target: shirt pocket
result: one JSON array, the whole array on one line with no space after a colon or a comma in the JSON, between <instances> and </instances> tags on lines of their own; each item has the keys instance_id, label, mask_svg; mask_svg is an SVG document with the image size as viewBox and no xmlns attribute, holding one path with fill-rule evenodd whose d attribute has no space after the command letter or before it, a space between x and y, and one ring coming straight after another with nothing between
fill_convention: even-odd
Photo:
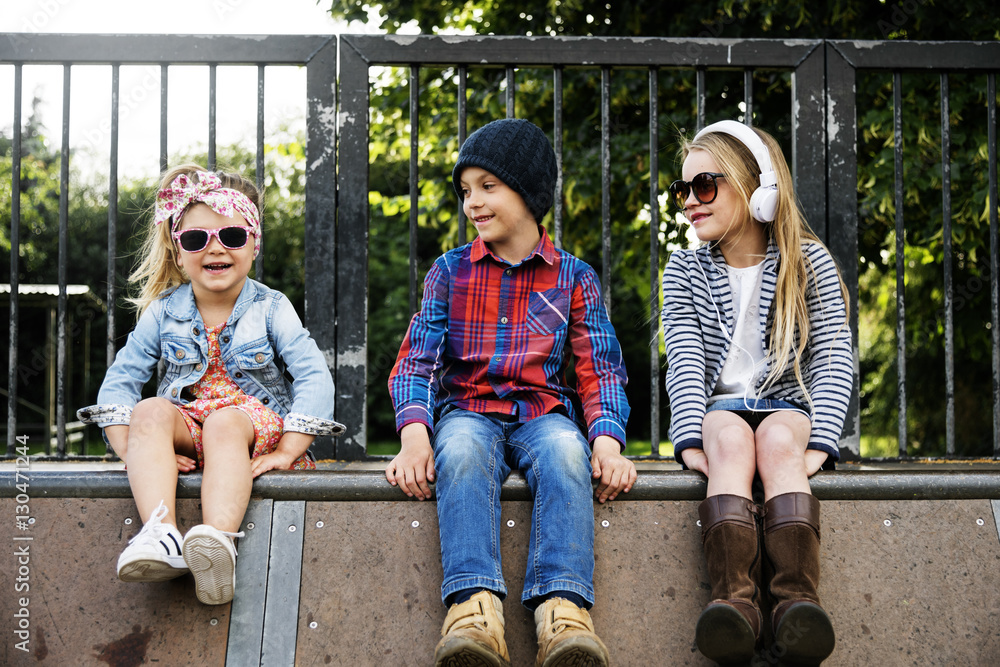
<instances>
[{"instance_id":1,"label":"shirt pocket","mask_svg":"<svg viewBox=\"0 0 1000 667\"><path fill-rule=\"evenodd\" d=\"M200 351L194 341L190 339L177 338L179 339L161 339L161 358L165 361L164 382L169 383L181 376L181 374L190 371L190 367L198 363L200 359Z\"/></svg>"},{"instance_id":2,"label":"shirt pocket","mask_svg":"<svg viewBox=\"0 0 1000 667\"><path fill-rule=\"evenodd\" d=\"M274 350L264 339L260 344L248 346L237 353L234 360L237 367L256 378L266 386L272 386L278 384L281 380L282 376L275 362Z\"/></svg>"},{"instance_id":3,"label":"shirt pocket","mask_svg":"<svg viewBox=\"0 0 1000 667\"><path fill-rule=\"evenodd\" d=\"M570 299L569 290L564 288L553 288L542 292L532 292L529 296L528 308L526 320L527 328L534 334L545 336L554 335L568 326Z\"/></svg>"}]
</instances>

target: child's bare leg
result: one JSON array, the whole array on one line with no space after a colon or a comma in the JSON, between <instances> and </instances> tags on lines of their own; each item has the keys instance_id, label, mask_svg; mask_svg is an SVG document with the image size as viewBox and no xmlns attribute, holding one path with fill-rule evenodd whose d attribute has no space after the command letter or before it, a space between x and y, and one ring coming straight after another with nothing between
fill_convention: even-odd
<instances>
[{"instance_id":1,"label":"child's bare leg","mask_svg":"<svg viewBox=\"0 0 1000 667\"><path fill-rule=\"evenodd\" d=\"M203 523L227 532L237 532L241 523L251 494L252 478L250 467L250 450L255 438L253 425L248 415L237 409L223 409L209 415L203 426L203 439L204 469L201 493L202 499Z\"/></svg>"},{"instance_id":2,"label":"child's bare leg","mask_svg":"<svg viewBox=\"0 0 1000 667\"><path fill-rule=\"evenodd\" d=\"M166 399L157 397L143 400L134 407L129 427L126 463L129 482L142 522L147 522L162 500L168 512L161 522L176 526L175 501L178 472L176 453L194 456L194 445L184 419L174 405Z\"/></svg>"},{"instance_id":3,"label":"child's bare leg","mask_svg":"<svg viewBox=\"0 0 1000 667\"><path fill-rule=\"evenodd\" d=\"M809 418L799 412L781 411L770 415L762 421L756 432L757 446L757 468L763 483L766 501L778 495L795 492L811 493L806 471L805 452L811 430L811 424Z\"/></svg>"},{"instance_id":4,"label":"child's bare leg","mask_svg":"<svg viewBox=\"0 0 1000 667\"><path fill-rule=\"evenodd\" d=\"M740 417L730 411L718 410L706 413L702 427L704 451L709 463L708 485L707 496L726 494L736 495L746 498L752 498L751 487L756 463L755 456L754 433L747 423Z\"/></svg>"}]
</instances>

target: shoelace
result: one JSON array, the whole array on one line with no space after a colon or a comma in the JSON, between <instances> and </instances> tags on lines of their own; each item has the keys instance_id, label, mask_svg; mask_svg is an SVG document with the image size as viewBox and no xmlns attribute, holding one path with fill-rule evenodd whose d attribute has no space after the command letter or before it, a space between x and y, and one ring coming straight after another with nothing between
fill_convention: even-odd
<instances>
[{"instance_id":1,"label":"shoelace","mask_svg":"<svg viewBox=\"0 0 1000 667\"><path fill-rule=\"evenodd\" d=\"M169 535L170 527L162 523L162 519L168 514L168 510L161 498L160 503L138 534L137 534L129 540L129 545L141 539L161 542L166 546L162 539ZM176 545L179 553L179 544L176 539L172 541L178 544Z\"/></svg>"}]
</instances>

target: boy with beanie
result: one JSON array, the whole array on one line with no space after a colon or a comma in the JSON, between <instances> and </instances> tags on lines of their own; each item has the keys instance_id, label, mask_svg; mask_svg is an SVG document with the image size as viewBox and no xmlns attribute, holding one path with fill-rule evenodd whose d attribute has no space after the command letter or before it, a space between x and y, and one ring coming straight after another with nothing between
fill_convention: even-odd
<instances>
[{"instance_id":1,"label":"boy with beanie","mask_svg":"<svg viewBox=\"0 0 1000 667\"><path fill-rule=\"evenodd\" d=\"M411 497L429 499L435 482L443 566L442 599L449 609L435 654L435 665L509 665L501 600L507 593L500 562L500 487L512 468L522 471L532 494L534 505L522 604L534 611L539 644L537 666L570 664L608 665L608 651L596 634L588 610L593 605L594 533L593 496L602 503L630 490L636 479L635 465L622 455L629 408L625 394L626 377L621 349L603 303L597 275L589 265L555 247L540 222L552 205L557 174L554 151L542 130L526 120L508 119L493 121L467 137L451 176L468 218L477 226L477 239L438 258L425 278L422 306L411 322L388 382L403 447L386 468L386 479ZM569 352L575 361L576 387L568 386L566 376Z\"/></svg>"}]
</instances>

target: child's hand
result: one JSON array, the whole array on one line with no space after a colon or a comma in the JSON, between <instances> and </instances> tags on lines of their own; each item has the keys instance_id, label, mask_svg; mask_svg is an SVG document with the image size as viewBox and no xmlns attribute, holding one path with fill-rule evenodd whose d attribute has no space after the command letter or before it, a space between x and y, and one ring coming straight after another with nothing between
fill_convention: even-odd
<instances>
[{"instance_id":1,"label":"child's hand","mask_svg":"<svg viewBox=\"0 0 1000 667\"><path fill-rule=\"evenodd\" d=\"M177 463L178 471L181 473L186 473L191 472L196 469L197 465L195 460L183 455L179 454L175 455Z\"/></svg>"},{"instance_id":2,"label":"child's hand","mask_svg":"<svg viewBox=\"0 0 1000 667\"><path fill-rule=\"evenodd\" d=\"M398 486L408 497L415 497L419 500L429 499L431 495L430 483L435 479L433 450L431 446L426 426L420 423L409 423L400 431L401 451L386 467L385 474L387 481L394 486Z\"/></svg>"},{"instance_id":3,"label":"child's hand","mask_svg":"<svg viewBox=\"0 0 1000 667\"><path fill-rule=\"evenodd\" d=\"M256 478L265 472L275 469L284 470L290 469L298 457L291 454L277 450L268 454L262 455L251 460L251 468L252 478Z\"/></svg>"},{"instance_id":4,"label":"child's hand","mask_svg":"<svg viewBox=\"0 0 1000 667\"><path fill-rule=\"evenodd\" d=\"M827 453L821 450L807 449L804 456L805 460L806 474L810 477L820 470L820 469L828 457Z\"/></svg>"},{"instance_id":5,"label":"child's hand","mask_svg":"<svg viewBox=\"0 0 1000 667\"><path fill-rule=\"evenodd\" d=\"M593 470L593 477L600 480L595 491L595 496L600 503L615 499L619 492L629 492L636 481L637 475L634 463L621 454L621 446L617 440L609 436L598 436L594 441L592 447L593 452L591 462Z\"/></svg>"},{"instance_id":6,"label":"child's hand","mask_svg":"<svg viewBox=\"0 0 1000 667\"><path fill-rule=\"evenodd\" d=\"M688 468L702 473L708 477L709 471L709 463L706 455L703 449L694 447L682 450L681 455L682 460Z\"/></svg>"}]
</instances>

